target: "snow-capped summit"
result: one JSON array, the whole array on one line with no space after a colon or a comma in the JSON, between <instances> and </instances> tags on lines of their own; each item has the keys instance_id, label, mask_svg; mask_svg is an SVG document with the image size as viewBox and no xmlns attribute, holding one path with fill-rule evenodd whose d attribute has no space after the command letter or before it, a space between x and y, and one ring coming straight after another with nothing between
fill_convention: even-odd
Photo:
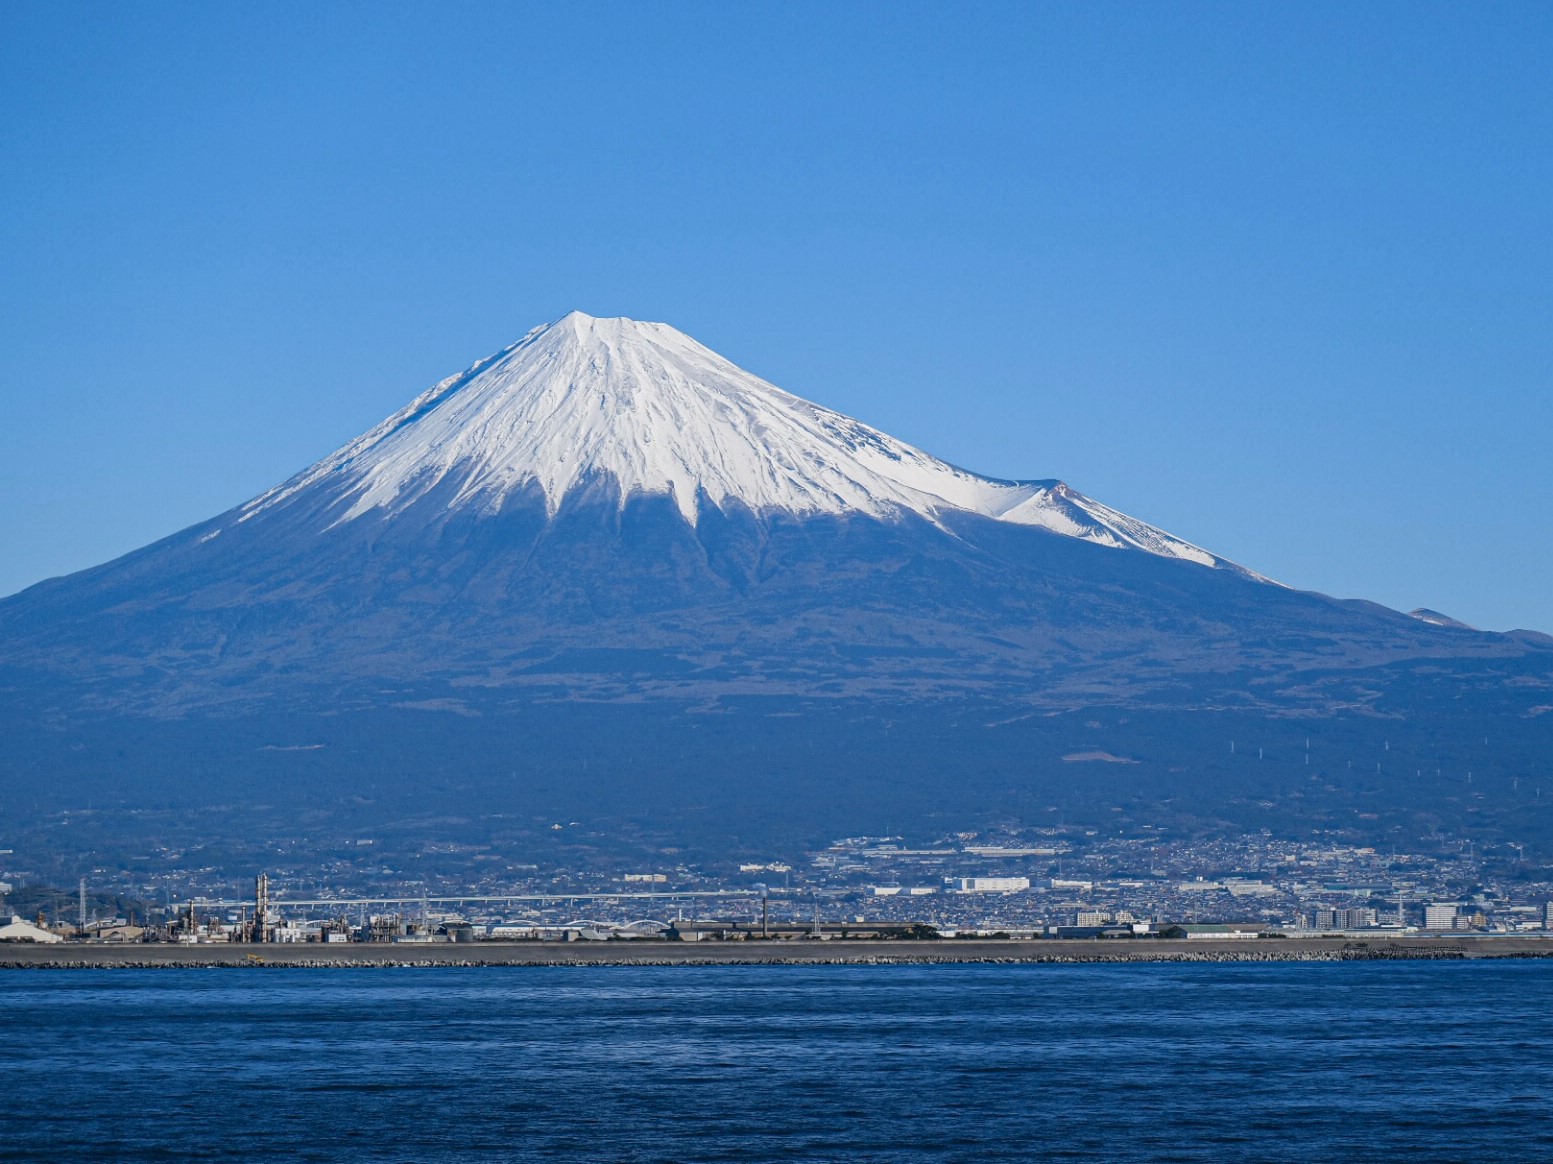
<instances>
[{"instance_id":1,"label":"snow-capped summit","mask_svg":"<svg viewBox=\"0 0 1553 1164\"><path fill-rule=\"evenodd\" d=\"M634 494L669 495L688 523L696 525L703 505L806 514L859 514L885 519L913 513L936 523L954 510L1045 529L1081 540L1242 570L1207 551L1092 500L1057 480L1003 481L969 473L849 417L810 403L754 376L667 324L570 313L432 388L398 413L289 481L240 508L239 521L321 488L335 500L336 525L376 511L397 512L436 491L437 504L495 512L513 492L538 486L552 515L570 492L589 481L613 477L623 502Z\"/></svg>"}]
</instances>

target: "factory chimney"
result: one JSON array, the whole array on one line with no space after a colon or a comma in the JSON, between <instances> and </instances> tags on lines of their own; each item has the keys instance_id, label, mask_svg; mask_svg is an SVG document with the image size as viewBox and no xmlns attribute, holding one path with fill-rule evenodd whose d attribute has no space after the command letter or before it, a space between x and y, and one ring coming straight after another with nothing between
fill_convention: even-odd
<instances>
[{"instance_id":1,"label":"factory chimney","mask_svg":"<svg viewBox=\"0 0 1553 1164\"><path fill-rule=\"evenodd\" d=\"M260 943L268 943L270 939L269 908L269 890L267 873L260 872L256 882L256 902L253 929L253 941Z\"/></svg>"}]
</instances>

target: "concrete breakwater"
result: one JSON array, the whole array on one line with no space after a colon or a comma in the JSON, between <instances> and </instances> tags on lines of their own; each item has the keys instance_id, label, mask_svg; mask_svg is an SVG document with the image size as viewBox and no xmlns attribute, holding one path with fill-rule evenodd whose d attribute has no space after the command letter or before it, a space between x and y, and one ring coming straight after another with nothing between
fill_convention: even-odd
<instances>
[{"instance_id":1,"label":"concrete breakwater","mask_svg":"<svg viewBox=\"0 0 1553 1164\"><path fill-rule=\"evenodd\" d=\"M1029 941L989 939L885 944L877 941L668 943L660 942L552 943L531 942L422 945L395 944L313 945L88 945L11 945L0 949L0 969L280 968L542 966L915 965L927 964L1020 963L1060 964L1419 960L1553 957L1553 937L1487 936L1470 938L1382 937L1373 940L1285 938L1227 941Z\"/></svg>"}]
</instances>

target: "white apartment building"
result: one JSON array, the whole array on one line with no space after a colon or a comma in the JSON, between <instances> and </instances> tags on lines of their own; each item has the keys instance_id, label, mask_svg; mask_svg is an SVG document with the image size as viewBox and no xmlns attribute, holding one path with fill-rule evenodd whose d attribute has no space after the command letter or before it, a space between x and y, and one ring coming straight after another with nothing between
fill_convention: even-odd
<instances>
[{"instance_id":1,"label":"white apartment building","mask_svg":"<svg viewBox=\"0 0 1553 1164\"><path fill-rule=\"evenodd\" d=\"M1030 886L1029 877L962 877L953 880L958 892L967 893L985 893L1012 892L1028 890Z\"/></svg>"},{"instance_id":2,"label":"white apartment building","mask_svg":"<svg viewBox=\"0 0 1553 1164\"><path fill-rule=\"evenodd\" d=\"M1459 909L1456 903L1426 903L1425 908L1424 928L1430 930L1450 930L1455 928Z\"/></svg>"}]
</instances>

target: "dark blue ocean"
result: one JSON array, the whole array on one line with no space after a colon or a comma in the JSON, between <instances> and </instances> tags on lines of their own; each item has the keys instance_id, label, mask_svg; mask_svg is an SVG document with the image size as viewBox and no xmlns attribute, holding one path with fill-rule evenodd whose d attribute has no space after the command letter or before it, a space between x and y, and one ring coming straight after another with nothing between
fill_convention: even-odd
<instances>
[{"instance_id":1,"label":"dark blue ocean","mask_svg":"<svg viewBox=\"0 0 1553 1164\"><path fill-rule=\"evenodd\" d=\"M1 972L0 1160L254 1160L383 1161L542 1160L672 1161L1016 1161L1553 1160L1553 962L1391 963L1129 965L126 970Z\"/></svg>"}]
</instances>

